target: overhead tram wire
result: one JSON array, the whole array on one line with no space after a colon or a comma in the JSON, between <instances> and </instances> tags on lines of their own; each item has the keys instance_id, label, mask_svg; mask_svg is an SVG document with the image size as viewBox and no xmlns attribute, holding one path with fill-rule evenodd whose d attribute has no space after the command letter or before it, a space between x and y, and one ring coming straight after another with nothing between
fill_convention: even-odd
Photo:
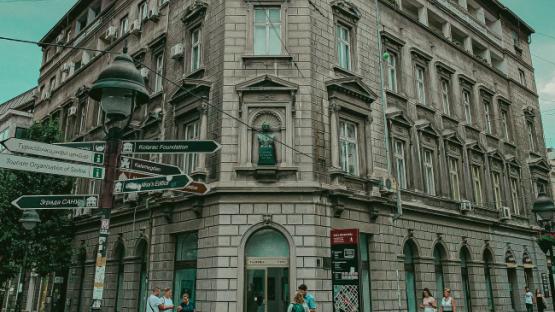
<instances>
[{"instance_id":1,"label":"overhead tram wire","mask_svg":"<svg viewBox=\"0 0 555 312\"><path fill-rule=\"evenodd\" d=\"M154 70L145 64L141 62L136 61L136 63L152 72L156 75L183 91L187 94L192 96L198 99L204 103L230 118L245 126L252 131L261 133L261 130L257 129L249 124L234 116L215 105L211 103L207 100L191 92L178 83L168 78ZM37 41L19 39L10 37L0 36L0 40L3 40L28 44L52 46L65 48L77 50L81 50L95 52L117 55L122 53L112 51L79 47L68 45L41 42ZM274 142L275 142L299 154L307 157L314 160L314 157L291 146L278 139L274 138Z\"/></svg>"}]
</instances>

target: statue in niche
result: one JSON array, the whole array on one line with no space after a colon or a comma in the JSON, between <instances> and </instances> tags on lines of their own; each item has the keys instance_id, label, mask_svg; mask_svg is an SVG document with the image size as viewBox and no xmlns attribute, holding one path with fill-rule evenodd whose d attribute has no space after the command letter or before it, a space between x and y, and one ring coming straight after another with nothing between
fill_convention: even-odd
<instances>
[{"instance_id":1,"label":"statue in niche","mask_svg":"<svg viewBox=\"0 0 555 312\"><path fill-rule=\"evenodd\" d=\"M258 149L258 165L263 166L275 166L277 161L276 162L275 140L275 136L271 133L270 124L264 123L261 127L261 132L257 134L257 138L259 146Z\"/></svg>"}]
</instances>

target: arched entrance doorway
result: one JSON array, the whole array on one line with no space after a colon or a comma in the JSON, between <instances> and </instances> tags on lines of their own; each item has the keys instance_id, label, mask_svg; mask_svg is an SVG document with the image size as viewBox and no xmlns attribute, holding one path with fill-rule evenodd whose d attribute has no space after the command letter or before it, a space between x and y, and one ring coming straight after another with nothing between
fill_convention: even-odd
<instances>
[{"instance_id":1,"label":"arched entrance doorway","mask_svg":"<svg viewBox=\"0 0 555 312\"><path fill-rule=\"evenodd\" d=\"M285 237L278 231L270 227L266 227L256 231L248 239L245 248L245 298L244 311L249 312L279 312L286 311L290 297L289 273L290 256L289 243Z\"/></svg>"}]
</instances>

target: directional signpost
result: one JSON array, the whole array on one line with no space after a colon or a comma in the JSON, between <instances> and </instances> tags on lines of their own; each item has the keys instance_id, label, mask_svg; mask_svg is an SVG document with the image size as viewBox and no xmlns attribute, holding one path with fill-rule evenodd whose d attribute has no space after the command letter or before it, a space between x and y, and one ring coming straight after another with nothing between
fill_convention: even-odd
<instances>
[{"instance_id":1,"label":"directional signpost","mask_svg":"<svg viewBox=\"0 0 555 312\"><path fill-rule=\"evenodd\" d=\"M179 175L162 176L125 180L119 180L114 182L114 194L153 191L168 190L184 188L190 184L192 180L189 176L183 174Z\"/></svg>"},{"instance_id":2,"label":"directional signpost","mask_svg":"<svg viewBox=\"0 0 555 312\"><path fill-rule=\"evenodd\" d=\"M49 157L58 159L65 160L95 164L103 164L104 158L104 154L80 149L56 145L33 141L19 139L17 138L10 138L1 143L10 151L16 153L21 153L39 156Z\"/></svg>"},{"instance_id":3,"label":"directional signpost","mask_svg":"<svg viewBox=\"0 0 555 312\"><path fill-rule=\"evenodd\" d=\"M83 208L98 208L98 203L99 199L98 195L26 195L20 197L12 202L12 205L22 210L31 209L60 209Z\"/></svg>"},{"instance_id":4,"label":"directional signpost","mask_svg":"<svg viewBox=\"0 0 555 312\"><path fill-rule=\"evenodd\" d=\"M176 140L158 141L152 140L154 141L123 141L122 154L142 154L175 153L212 153L217 151L221 148L220 144L212 140Z\"/></svg>"},{"instance_id":5,"label":"directional signpost","mask_svg":"<svg viewBox=\"0 0 555 312\"><path fill-rule=\"evenodd\" d=\"M97 152L104 152L106 147L106 143L101 141L95 141L91 142L72 142L58 143L54 143L54 145L63 146L78 149Z\"/></svg>"},{"instance_id":6,"label":"directional signpost","mask_svg":"<svg viewBox=\"0 0 555 312\"><path fill-rule=\"evenodd\" d=\"M104 178L105 170L103 167L99 167L72 163L68 163L37 158L33 158L7 154L0 154L0 168L27 171L50 174L76 177L97 179L101 180Z\"/></svg>"},{"instance_id":7,"label":"directional signpost","mask_svg":"<svg viewBox=\"0 0 555 312\"><path fill-rule=\"evenodd\" d=\"M171 165L153 162L124 156L120 157L120 169L127 171L133 171L143 173L150 175L178 175L183 173L179 167Z\"/></svg>"},{"instance_id":8,"label":"directional signpost","mask_svg":"<svg viewBox=\"0 0 555 312\"><path fill-rule=\"evenodd\" d=\"M181 189L174 189L173 191L185 193L191 193L199 195L204 195L210 191L209 186L204 183L200 182L192 181L189 185ZM152 175L144 173L132 172L125 172L120 175L120 179L134 179L147 177Z\"/></svg>"}]
</instances>

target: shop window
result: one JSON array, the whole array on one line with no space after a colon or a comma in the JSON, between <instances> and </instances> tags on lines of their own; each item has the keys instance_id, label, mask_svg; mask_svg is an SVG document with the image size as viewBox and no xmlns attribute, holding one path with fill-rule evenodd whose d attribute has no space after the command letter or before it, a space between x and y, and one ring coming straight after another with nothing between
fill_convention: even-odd
<instances>
[{"instance_id":1,"label":"shop window","mask_svg":"<svg viewBox=\"0 0 555 312\"><path fill-rule=\"evenodd\" d=\"M405 244L403 250L404 258L405 280L405 292L407 308L407 312L418 312L417 304L416 283L416 269L415 264L417 255L415 243L409 240Z\"/></svg>"},{"instance_id":2,"label":"shop window","mask_svg":"<svg viewBox=\"0 0 555 312\"><path fill-rule=\"evenodd\" d=\"M196 306L196 286L197 264L198 242L198 232L188 232L186 233L178 234L176 237L176 254L174 267L175 269L173 301L175 303L181 302L181 299L185 293L189 294L189 297L192 304Z\"/></svg>"},{"instance_id":3,"label":"shop window","mask_svg":"<svg viewBox=\"0 0 555 312\"><path fill-rule=\"evenodd\" d=\"M147 274L148 270L148 243L143 239L138 245L137 254L140 259L139 284L139 289L137 298L139 299L139 308L138 312L142 312L145 311L146 307L145 305L147 300L149 291L148 290L148 278Z\"/></svg>"},{"instance_id":4,"label":"shop window","mask_svg":"<svg viewBox=\"0 0 555 312\"><path fill-rule=\"evenodd\" d=\"M282 53L281 36L281 7L256 7L254 11L254 55L279 55Z\"/></svg>"},{"instance_id":5,"label":"shop window","mask_svg":"<svg viewBox=\"0 0 555 312\"><path fill-rule=\"evenodd\" d=\"M116 282L115 301L115 307L114 311L118 312L122 311L124 295L123 297L124 274L125 270L124 265L125 249L122 241L120 241L117 246L115 251L117 264Z\"/></svg>"},{"instance_id":6,"label":"shop window","mask_svg":"<svg viewBox=\"0 0 555 312\"><path fill-rule=\"evenodd\" d=\"M493 290L492 274L493 268L493 257L490 251L486 250L483 255L484 267L484 275L486 287L487 295L488 312L492 312L495 311L494 297Z\"/></svg>"},{"instance_id":7,"label":"shop window","mask_svg":"<svg viewBox=\"0 0 555 312\"><path fill-rule=\"evenodd\" d=\"M472 312L471 287L470 280L469 267L469 263L471 259L469 251L467 247L463 247L460 252L460 256L461 278L464 297L463 311Z\"/></svg>"},{"instance_id":8,"label":"shop window","mask_svg":"<svg viewBox=\"0 0 555 312\"><path fill-rule=\"evenodd\" d=\"M361 312L372 312L371 284L370 280L369 242L369 234L364 233L360 233L360 244L361 266L361 281L362 291L361 289L362 297L362 307Z\"/></svg>"},{"instance_id":9,"label":"shop window","mask_svg":"<svg viewBox=\"0 0 555 312\"><path fill-rule=\"evenodd\" d=\"M436 293L439 298L439 294L442 294L445 287L444 264L447 259L447 254L444 247L440 244L436 244L436 245L433 251L434 265L435 279L436 285Z\"/></svg>"}]
</instances>

